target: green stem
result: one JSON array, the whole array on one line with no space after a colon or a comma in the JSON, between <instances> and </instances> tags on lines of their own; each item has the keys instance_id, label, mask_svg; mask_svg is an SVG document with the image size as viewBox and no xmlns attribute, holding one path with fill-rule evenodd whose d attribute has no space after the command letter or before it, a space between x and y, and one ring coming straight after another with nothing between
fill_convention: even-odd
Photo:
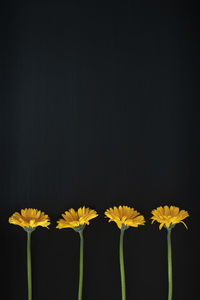
<instances>
[{"instance_id":1,"label":"green stem","mask_svg":"<svg viewBox=\"0 0 200 300\"><path fill-rule=\"evenodd\" d=\"M171 230L172 229L168 230L167 236L168 250L168 282L169 286L168 291L168 300L172 300L172 257L171 240Z\"/></svg>"},{"instance_id":2,"label":"green stem","mask_svg":"<svg viewBox=\"0 0 200 300\"><path fill-rule=\"evenodd\" d=\"M120 264L121 280L121 286L122 296L122 300L126 300L126 293L125 276L124 263L123 246L124 231L126 230L122 229L121 228L120 241L119 251L120 253L119 252L120 260Z\"/></svg>"},{"instance_id":3,"label":"green stem","mask_svg":"<svg viewBox=\"0 0 200 300\"><path fill-rule=\"evenodd\" d=\"M82 296L83 280L83 250L84 246L83 231L81 231L79 232L80 236L80 260L79 275L79 285L78 296L78 300L82 300Z\"/></svg>"},{"instance_id":4,"label":"green stem","mask_svg":"<svg viewBox=\"0 0 200 300\"><path fill-rule=\"evenodd\" d=\"M27 272L28 288L28 300L32 300L32 280L31 263L31 232L27 232Z\"/></svg>"}]
</instances>

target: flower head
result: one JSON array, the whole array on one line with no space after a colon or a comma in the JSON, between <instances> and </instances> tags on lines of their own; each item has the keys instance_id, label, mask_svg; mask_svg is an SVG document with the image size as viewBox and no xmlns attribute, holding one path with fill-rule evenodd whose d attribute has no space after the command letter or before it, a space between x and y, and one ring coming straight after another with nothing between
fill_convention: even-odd
<instances>
[{"instance_id":1,"label":"flower head","mask_svg":"<svg viewBox=\"0 0 200 300\"><path fill-rule=\"evenodd\" d=\"M9 219L9 223L23 227L26 230L30 230L34 229L39 226L46 227L50 224L50 221L49 216L39 210L30 208L26 208L21 210L21 214L17 212L14 213Z\"/></svg>"},{"instance_id":2,"label":"flower head","mask_svg":"<svg viewBox=\"0 0 200 300\"><path fill-rule=\"evenodd\" d=\"M82 228L86 225L89 225L89 220L90 220L98 216L97 212L94 210L83 206L76 211L72 208L67 211L66 210L64 214L62 214L62 218L57 221L58 224L56 228L60 229L67 228L71 228L76 229L80 227Z\"/></svg>"},{"instance_id":3,"label":"flower head","mask_svg":"<svg viewBox=\"0 0 200 300\"><path fill-rule=\"evenodd\" d=\"M186 225L182 220L189 216L188 212L184 210L180 210L178 207L172 206L168 207L168 206L161 207L161 206L152 211L153 216L151 217L152 221L152 224L155 220L156 221L161 224L159 226L160 231L164 225L168 229L169 227L174 225L178 223L183 223L186 228L188 227Z\"/></svg>"},{"instance_id":4,"label":"flower head","mask_svg":"<svg viewBox=\"0 0 200 300\"><path fill-rule=\"evenodd\" d=\"M144 217L137 211L130 207L126 206L119 206L118 209L115 205L113 208L110 208L106 210L105 215L109 218L109 222L114 221L121 230L122 227L127 228L130 226L133 227L138 227L138 225L144 225L145 221Z\"/></svg>"}]
</instances>

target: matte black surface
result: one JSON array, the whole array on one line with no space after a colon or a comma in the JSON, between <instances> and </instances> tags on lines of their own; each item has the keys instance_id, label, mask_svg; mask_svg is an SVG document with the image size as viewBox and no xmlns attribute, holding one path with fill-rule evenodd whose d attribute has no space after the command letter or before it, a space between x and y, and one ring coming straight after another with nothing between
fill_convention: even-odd
<instances>
[{"instance_id":1,"label":"matte black surface","mask_svg":"<svg viewBox=\"0 0 200 300\"><path fill-rule=\"evenodd\" d=\"M132 206L144 214L147 221L146 225L136 229L129 229L125 234L124 246L127 290L127 300L147 299L162 300L167 299L167 250L165 230L159 231L157 223L152 226L149 221L151 210L160 205L173 204L189 211L191 217L186 220L189 230L178 224L172 232L174 295L173 300L186 300L198 297L199 285L198 270L199 240L199 161L199 43L198 12L191 1L187 3L162 1L89 1L45 1L13 1L4 4L1 10L1 51L2 55L0 116L1 128L0 166L1 178L0 202L1 272L2 276L1 299L27 299L26 268L26 234L21 228L8 224L8 216L26 206L41 209L50 215L52 221L51 230L39 228L32 235L33 300L47 299L52 300L77 300L79 257L79 235L72 230L55 230L56 220L64 210L86 205L97 210L100 215L84 232L85 240L84 283L83 300L121 299L119 264L118 257L119 231L114 223L108 224L103 215L105 209L114 205L124 204Z\"/></svg>"}]
</instances>

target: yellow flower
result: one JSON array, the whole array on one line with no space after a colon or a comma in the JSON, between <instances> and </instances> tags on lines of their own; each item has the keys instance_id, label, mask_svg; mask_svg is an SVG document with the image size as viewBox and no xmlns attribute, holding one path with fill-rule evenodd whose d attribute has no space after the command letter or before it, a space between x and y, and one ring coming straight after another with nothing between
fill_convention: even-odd
<instances>
[{"instance_id":1,"label":"yellow flower","mask_svg":"<svg viewBox=\"0 0 200 300\"><path fill-rule=\"evenodd\" d=\"M67 211L66 210L64 214L62 214L62 218L57 221L58 224L56 228L60 229L67 228L76 228L80 226L89 225L89 220L90 220L98 216L97 212L94 210L83 206L76 211L72 208Z\"/></svg>"},{"instance_id":2,"label":"yellow flower","mask_svg":"<svg viewBox=\"0 0 200 300\"><path fill-rule=\"evenodd\" d=\"M17 212L14 213L9 219L9 223L23 227L25 229L32 229L38 227L38 226L47 227L50 223L49 217L45 213L40 211L40 210L30 208L26 208L21 210L21 214Z\"/></svg>"},{"instance_id":3,"label":"yellow flower","mask_svg":"<svg viewBox=\"0 0 200 300\"><path fill-rule=\"evenodd\" d=\"M123 225L127 227L131 226L134 227L138 227L138 225L144 225L145 221L144 217L138 212L133 208L126 206L119 206L118 209L115 205L113 208L110 208L106 210L105 215L109 218L109 222L114 221L121 230L122 226Z\"/></svg>"},{"instance_id":4,"label":"yellow flower","mask_svg":"<svg viewBox=\"0 0 200 300\"><path fill-rule=\"evenodd\" d=\"M170 225L172 226L178 223L183 223L186 228L188 227L186 225L182 220L189 216L188 212L184 210L180 210L178 207L172 206L168 207L168 206L161 207L161 206L152 211L153 216L151 217L152 221L152 224L155 220L156 221L159 223L160 223L159 229L161 230L164 225L167 229L171 226Z\"/></svg>"}]
</instances>

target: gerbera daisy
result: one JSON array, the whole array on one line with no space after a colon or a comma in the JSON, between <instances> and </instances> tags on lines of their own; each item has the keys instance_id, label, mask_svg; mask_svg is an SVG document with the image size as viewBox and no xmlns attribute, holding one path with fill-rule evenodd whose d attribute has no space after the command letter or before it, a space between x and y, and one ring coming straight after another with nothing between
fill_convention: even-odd
<instances>
[{"instance_id":1,"label":"gerbera daisy","mask_svg":"<svg viewBox=\"0 0 200 300\"><path fill-rule=\"evenodd\" d=\"M156 221L161 224L159 226L160 231L164 225L168 229L169 227L174 225L178 223L183 223L186 228L187 228L186 224L182 221L189 216L188 212L184 210L180 210L178 207L174 206L169 206L171 207L166 206L162 207L160 206L152 211L153 216L151 217L152 221L152 224L155 220Z\"/></svg>"},{"instance_id":2,"label":"gerbera daisy","mask_svg":"<svg viewBox=\"0 0 200 300\"><path fill-rule=\"evenodd\" d=\"M119 229L121 229L123 224L125 228L130 226L133 227L138 227L138 225L144 225L145 221L144 217L136 210L133 208L126 206L119 206L118 209L115 205L113 208L110 208L106 210L105 215L109 218L109 222L114 221L117 225Z\"/></svg>"},{"instance_id":3,"label":"gerbera daisy","mask_svg":"<svg viewBox=\"0 0 200 300\"><path fill-rule=\"evenodd\" d=\"M123 244L124 234L125 230L129 228L129 226L133 227L137 227L140 225L144 225L145 221L144 217L137 211L130 207L126 206L119 206L118 209L115 205L113 208L108 208L105 212L106 217L109 218L109 222L114 221L117 225L120 230L121 230L120 237L120 245L119 250L120 264L121 282L122 300L126 300L126 291L125 278L124 261L123 248Z\"/></svg>"},{"instance_id":4,"label":"gerbera daisy","mask_svg":"<svg viewBox=\"0 0 200 300\"><path fill-rule=\"evenodd\" d=\"M21 213L15 212L9 219L9 223L23 227L26 230L30 230L35 228L39 226L46 227L50 224L49 216L43 212L42 212L39 210L30 208L26 208L21 210Z\"/></svg>"},{"instance_id":5,"label":"gerbera daisy","mask_svg":"<svg viewBox=\"0 0 200 300\"><path fill-rule=\"evenodd\" d=\"M67 211L66 210L64 214L62 214L62 218L57 221L58 224L56 228L60 229L67 228L71 228L78 232L80 236L80 254L79 275L79 283L78 296L78 300L82 300L83 277L83 252L84 244L83 231L85 227L85 225L89 225L89 221L92 219L97 217L98 215L96 211L92 209L83 206L76 211L72 208Z\"/></svg>"},{"instance_id":6,"label":"gerbera daisy","mask_svg":"<svg viewBox=\"0 0 200 300\"><path fill-rule=\"evenodd\" d=\"M27 233L27 269L28 289L28 300L32 300L32 283L31 262L31 233L39 226L46 227L48 228L49 223L50 225L50 220L48 215L41 211L36 209L29 208L21 209L21 213L15 212L8 220L10 224L18 225L19 226L23 228Z\"/></svg>"},{"instance_id":7,"label":"gerbera daisy","mask_svg":"<svg viewBox=\"0 0 200 300\"><path fill-rule=\"evenodd\" d=\"M76 229L83 226L88 225L90 220L98 216L97 212L94 210L83 206L76 211L72 208L62 214L62 218L57 221L58 224L56 228L60 229L67 228L71 228Z\"/></svg>"},{"instance_id":8,"label":"gerbera daisy","mask_svg":"<svg viewBox=\"0 0 200 300\"><path fill-rule=\"evenodd\" d=\"M189 216L188 212L184 210L180 210L178 207L174 206L170 206L170 207L166 206L162 207L160 206L152 211L152 215L154 215L150 218L152 219L152 223L156 220L159 224L160 222L159 229L161 230L163 226L167 229L167 236L168 256L168 300L172 300L172 258L171 237L171 232L175 225L179 223L183 223L186 228L187 228L186 224L182 221Z\"/></svg>"}]
</instances>

